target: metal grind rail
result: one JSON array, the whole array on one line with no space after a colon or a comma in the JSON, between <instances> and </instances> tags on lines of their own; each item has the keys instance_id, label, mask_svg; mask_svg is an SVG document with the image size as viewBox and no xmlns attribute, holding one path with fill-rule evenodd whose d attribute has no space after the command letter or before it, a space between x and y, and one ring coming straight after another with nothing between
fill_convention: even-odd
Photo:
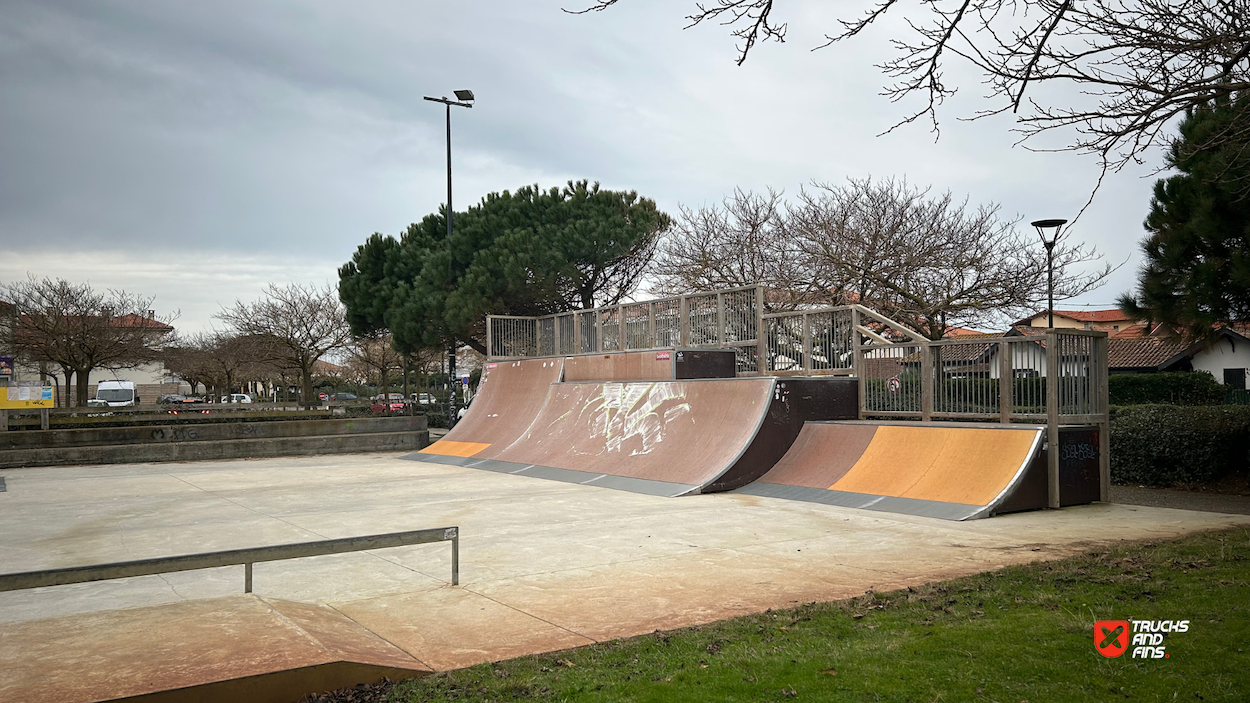
<instances>
[{"instance_id":1,"label":"metal grind rail","mask_svg":"<svg viewBox=\"0 0 1250 703\"><path fill-rule=\"evenodd\" d=\"M451 569L453 586L459 583L459 532L457 526L428 529L230 550L18 573L0 574L0 592L212 568L241 565L245 567L245 592L252 593L252 566L256 563L450 541L452 545Z\"/></svg>"}]
</instances>

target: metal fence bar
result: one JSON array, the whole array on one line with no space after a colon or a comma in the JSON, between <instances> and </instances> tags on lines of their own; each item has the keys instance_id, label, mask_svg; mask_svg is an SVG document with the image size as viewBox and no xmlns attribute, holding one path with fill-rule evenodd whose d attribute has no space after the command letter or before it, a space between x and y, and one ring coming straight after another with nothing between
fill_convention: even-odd
<instances>
[{"instance_id":1,"label":"metal fence bar","mask_svg":"<svg viewBox=\"0 0 1250 703\"><path fill-rule=\"evenodd\" d=\"M245 565L245 592L251 592L253 563L265 562L448 541L452 541L452 585L459 585L459 532L457 526L419 530L211 552L27 572L0 574L0 592L212 568Z\"/></svg>"}]
</instances>

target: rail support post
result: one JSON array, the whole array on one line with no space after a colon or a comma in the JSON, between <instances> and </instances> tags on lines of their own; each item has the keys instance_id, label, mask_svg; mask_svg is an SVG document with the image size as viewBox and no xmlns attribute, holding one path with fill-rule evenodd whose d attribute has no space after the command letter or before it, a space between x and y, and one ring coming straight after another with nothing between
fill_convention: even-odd
<instances>
[{"instance_id":1,"label":"rail support post","mask_svg":"<svg viewBox=\"0 0 1250 703\"><path fill-rule=\"evenodd\" d=\"M245 593L252 593L253 589L253 564L250 562L244 564L245 568Z\"/></svg>"}]
</instances>

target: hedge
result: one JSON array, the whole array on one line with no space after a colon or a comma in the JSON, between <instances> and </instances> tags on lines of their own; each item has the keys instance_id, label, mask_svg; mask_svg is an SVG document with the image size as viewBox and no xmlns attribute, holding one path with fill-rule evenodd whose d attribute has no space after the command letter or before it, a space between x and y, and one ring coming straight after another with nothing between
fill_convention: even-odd
<instances>
[{"instance_id":1,"label":"hedge","mask_svg":"<svg viewBox=\"0 0 1250 703\"><path fill-rule=\"evenodd\" d=\"M1134 405L1112 408L1110 419L1110 467L1112 483L1163 486L1213 482L1230 475L1246 475L1250 460L1250 406L1179 407L1174 405Z\"/></svg>"},{"instance_id":2,"label":"hedge","mask_svg":"<svg viewBox=\"0 0 1250 703\"><path fill-rule=\"evenodd\" d=\"M1177 372L1173 373L1123 374L1111 375L1108 379L1110 405L1162 404L1204 406L1225 404L1229 389L1217 382L1211 374L1206 372Z\"/></svg>"}]
</instances>

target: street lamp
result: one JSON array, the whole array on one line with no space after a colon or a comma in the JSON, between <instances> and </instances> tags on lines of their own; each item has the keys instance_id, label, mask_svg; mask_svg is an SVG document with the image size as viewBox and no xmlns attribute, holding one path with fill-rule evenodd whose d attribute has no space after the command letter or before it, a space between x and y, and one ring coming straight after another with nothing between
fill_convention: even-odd
<instances>
[{"instance_id":1,"label":"street lamp","mask_svg":"<svg viewBox=\"0 0 1250 703\"><path fill-rule=\"evenodd\" d=\"M453 227L451 137L451 116L450 107L454 105L472 109L475 96L471 90L454 90L457 100L451 100L444 96L439 98L424 96L425 100L444 104L446 108L447 162L447 202L446 217L447 221L448 273L448 283L453 280L453 267L451 243ZM450 341L448 356L448 387L449 391L448 410L448 428L453 427L456 421L456 391L452 388L455 374L456 345L453 337Z\"/></svg>"},{"instance_id":2,"label":"street lamp","mask_svg":"<svg viewBox=\"0 0 1250 703\"><path fill-rule=\"evenodd\" d=\"M1061 236L1060 231L1061 227L1067 223L1067 219L1041 219L1030 223L1036 228L1047 253L1048 312L1048 328L1054 328L1053 269L1053 251ZM1046 230L1053 230L1053 236L1048 240L1046 236Z\"/></svg>"}]
</instances>

